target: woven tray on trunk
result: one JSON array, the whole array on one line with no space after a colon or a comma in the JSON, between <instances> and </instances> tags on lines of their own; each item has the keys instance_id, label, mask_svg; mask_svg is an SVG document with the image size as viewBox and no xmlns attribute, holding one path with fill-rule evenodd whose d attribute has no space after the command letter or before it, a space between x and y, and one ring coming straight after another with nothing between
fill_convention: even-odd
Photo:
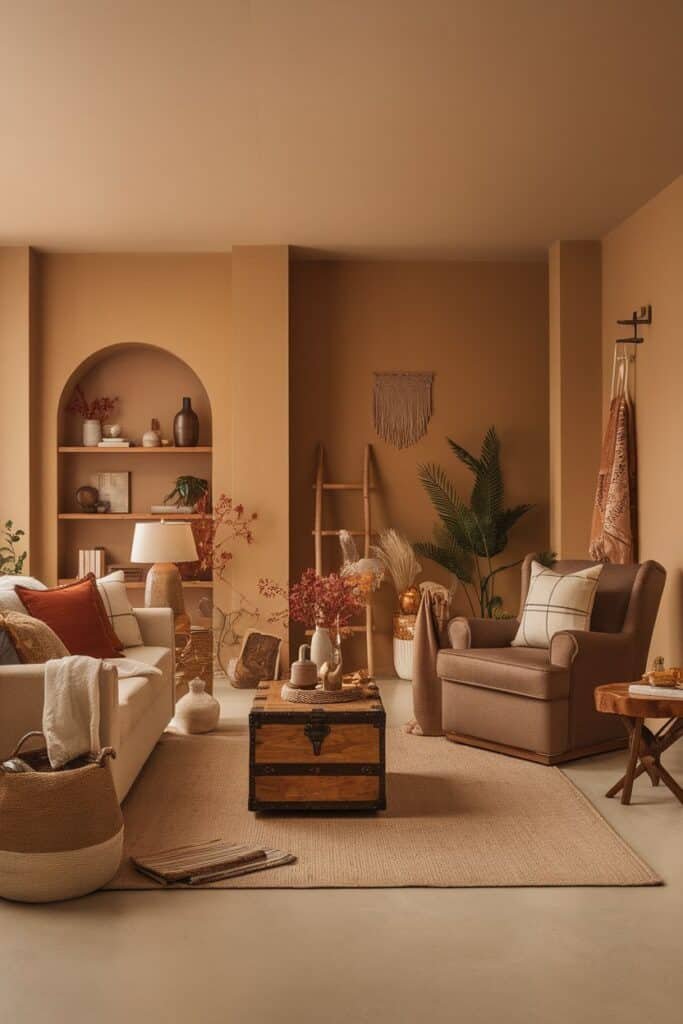
<instances>
[{"instance_id":1,"label":"woven tray on trunk","mask_svg":"<svg viewBox=\"0 0 683 1024\"><path fill-rule=\"evenodd\" d=\"M357 700L362 698L365 692L363 686L352 684L344 684L342 689L334 691L326 691L318 688L306 690L292 688L285 682L282 687L281 694L282 699L290 702L316 705L328 703L338 703Z\"/></svg>"}]
</instances>

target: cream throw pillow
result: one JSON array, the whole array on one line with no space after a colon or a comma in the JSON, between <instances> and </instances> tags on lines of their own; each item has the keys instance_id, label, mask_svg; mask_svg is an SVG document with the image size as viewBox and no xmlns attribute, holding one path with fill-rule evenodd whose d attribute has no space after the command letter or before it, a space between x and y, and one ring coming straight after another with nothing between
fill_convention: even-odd
<instances>
[{"instance_id":1,"label":"cream throw pillow","mask_svg":"<svg viewBox=\"0 0 683 1024\"><path fill-rule=\"evenodd\" d=\"M122 571L117 571L95 580L113 629L124 648L140 646L143 642L138 622L129 601Z\"/></svg>"},{"instance_id":2,"label":"cream throw pillow","mask_svg":"<svg viewBox=\"0 0 683 1024\"><path fill-rule=\"evenodd\" d=\"M591 614L602 566L598 565L571 574L559 574L535 561L532 562L530 583L518 631L512 642L513 646L541 648L549 648L553 635L562 630L589 630Z\"/></svg>"}]
</instances>

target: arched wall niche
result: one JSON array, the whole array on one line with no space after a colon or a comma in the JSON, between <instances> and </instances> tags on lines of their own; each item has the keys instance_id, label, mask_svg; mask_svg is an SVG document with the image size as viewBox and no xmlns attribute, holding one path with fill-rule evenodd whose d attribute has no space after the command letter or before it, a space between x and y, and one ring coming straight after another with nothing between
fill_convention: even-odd
<instances>
[{"instance_id":1,"label":"arched wall niche","mask_svg":"<svg viewBox=\"0 0 683 1024\"><path fill-rule=\"evenodd\" d=\"M129 563L134 522L96 515L76 519L64 517L80 512L75 495L82 484L97 484L97 473L126 472L130 474L130 514L149 514L153 505L163 504L179 475L193 475L207 480L212 487L212 453L201 449L212 446L211 404L205 387L195 371L174 353L155 345L126 342L106 346L90 354L73 369L62 389L57 405L57 434L60 445L77 448L82 445L82 423L80 415L65 411L77 385L81 387L88 402L101 396L118 397L119 401L110 421L121 424L122 435L138 447L153 418L159 420L162 436L172 443L169 451L155 449L139 454L126 450L114 453L88 450L61 452L58 458L57 489L58 534L57 569L60 580L77 576L79 548L104 547L108 565ZM185 396L190 397L199 418L199 448L173 448L173 419ZM192 613L199 595L194 593L186 596ZM142 598L141 591L130 595L138 604Z\"/></svg>"},{"instance_id":2,"label":"arched wall niche","mask_svg":"<svg viewBox=\"0 0 683 1024\"><path fill-rule=\"evenodd\" d=\"M198 415L200 427L199 445L212 445L212 425L211 406L206 388L193 368L169 350L145 343L124 342L102 348L90 355L73 370L63 388L58 406L58 435L61 444L76 445L81 444L81 426L79 416L65 412L77 385L81 386L88 400L98 396L119 397L119 403L110 421L121 423L123 435L138 444L153 417L159 420L163 437L173 441L173 417L181 406L183 396L189 396Z\"/></svg>"}]
</instances>

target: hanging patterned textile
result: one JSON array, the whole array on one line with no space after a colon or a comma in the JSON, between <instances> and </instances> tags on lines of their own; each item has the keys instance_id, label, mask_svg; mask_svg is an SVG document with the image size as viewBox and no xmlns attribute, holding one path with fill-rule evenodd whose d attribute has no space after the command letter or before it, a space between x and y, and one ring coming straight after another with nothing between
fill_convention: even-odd
<instances>
[{"instance_id":1,"label":"hanging patterned textile","mask_svg":"<svg viewBox=\"0 0 683 1024\"><path fill-rule=\"evenodd\" d=\"M634 403L631 392L630 371L635 359L634 355L615 355L609 416L603 442L593 513L589 553L591 558L600 561L621 564L636 562L638 557L637 490L637 457Z\"/></svg>"},{"instance_id":2,"label":"hanging patterned textile","mask_svg":"<svg viewBox=\"0 0 683 1024\"><path fill-rule=\"evenodd\" d=\"M374 426L379 437L400 449L413 445L425 434L432 415L432 391L433 373L392 372L394 373L374 373Z\"/></svg>"}]
</instances>

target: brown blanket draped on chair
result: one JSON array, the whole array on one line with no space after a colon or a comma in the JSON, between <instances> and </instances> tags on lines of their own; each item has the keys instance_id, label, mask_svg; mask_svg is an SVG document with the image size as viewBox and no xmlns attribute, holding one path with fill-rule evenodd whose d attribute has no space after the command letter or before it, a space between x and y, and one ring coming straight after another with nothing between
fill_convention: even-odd
<instances>
[{"instance_id":1,"label":"brown blanket draped on chair","mask_svg":"<svg viewBox=\"0 0 683 1024\"><path fill-rule=\"evenodd\" d=\"M634 356L619 356L615 374L608 422L604 437L593 514L589 552L592 559L619 564L628 564L638 561L637 494L637 460L634 406L629 391L629 366Z\"/></svg>"}]
</instances>

